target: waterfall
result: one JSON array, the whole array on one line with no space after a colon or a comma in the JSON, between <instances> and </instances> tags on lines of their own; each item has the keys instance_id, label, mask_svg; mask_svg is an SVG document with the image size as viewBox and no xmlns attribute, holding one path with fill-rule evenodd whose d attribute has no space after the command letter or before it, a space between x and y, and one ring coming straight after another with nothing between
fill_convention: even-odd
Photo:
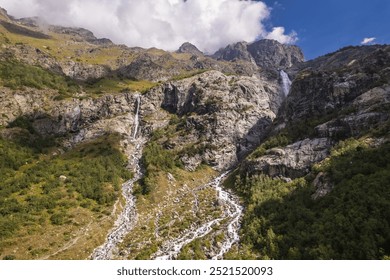
<instances>
[{"instance_id":1,"label":"waterfall","mask_svg":"<svg viewBox=\"0 0 390 280\"><path fill-rule=\"evenodd\" d=\"M139 126L139 112L141 99L139 95L137 95L137 105L136 112L134 118L134 125L133 140L137 139L136 138Z\"/></svg>"},{"instance_id":2,"label":"waterfall","mask_svg":"<svg viewBox=\"0 0 390 280\"><path fill-rule=\"evenodd\" d=\"M292 83L288 75L284 70L280 70L280 75L282 79L282 85L284 96L286 97L289 93L291 86Z\"/></svg>"},{"instance_id":3,"label":"waterfall","mask_svg":"<svg viewBox=\"0 0 390 280\"><path fill-rule=\"evenodd\" d=\"M118 252L118 246L129 232L133 229L137 221L136 200L132 193L135 182L142 178L143 174L139 162L142 156L142 148L145 140L141 137L137 137L137 133L139 128L139 112L141 99L139 95L136 98L137 105L134 119L134 129L133 134L129 137L133 137L131 142L134 144L134 149L131 154L127 154L129 161L129 165L134 169L134 177L122 185L122 194L125 200L124 208L117 218L113 227L107 236L104 244L95 249L90 257L91 259L98 260L108 260L113 258Z\"/></svg>"}]
</instances>

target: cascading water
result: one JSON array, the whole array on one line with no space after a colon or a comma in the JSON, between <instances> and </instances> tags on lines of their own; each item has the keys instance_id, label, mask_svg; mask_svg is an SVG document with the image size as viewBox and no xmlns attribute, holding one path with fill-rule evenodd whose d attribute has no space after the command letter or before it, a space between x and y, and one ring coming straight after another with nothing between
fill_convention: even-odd
<instances>
[{"instance_id":1,"label":"cascading water","mask_svg":"<svg viewBox=\"0 0 390 280\"><path fill-rule=\"evenodd\" d=\"M228 252L234 243L239 242L239 237L238 233L240 228L240 219L244 208L238 204L239 199L232 194L222 189L221 184L222 180L230 173L226 172L207 184L203 187L213 187L217 192L219 201L226 206L222 216L213 220L207 222L195 228L191 228L188 232L181 236L164 244L157 253L153 255L153 258L157 260L168 260L176 258L179 254L183 247L198 238L204 237L213 230L213 226L218 224L228 217L229 221L227 227L227 232L226 239L218 250L218 253L211 257L214 259L221 259L224 253Z\"/></svg>"},{"instance_id":2,"label":"cascading water","mask_svg":"<svg viewBox=\"0 0 390 280\"><path fill-rule=\"evenodd\" d=\"M113 254L117 248L118 244L122 242L124 238L133 228L137 220L137 215L135 203L135 198L132 194L134 183L139 180L143 176L139 161L142 156L143 139L137 136L139 125L139 112L141 100L140 96L136 96L136 110L134 118L134 129L131 141L134 145L134 151L129 159L129 165L134 167L134 177L122 185L122 194L125 199L125 204L124 208L115 222L114 227L108 235L104 244L94 250L90 258L96 260L108 260L113 258Z\"/></svg>"},{"instance_id":3,"label":"cascading water","mask_svg":"<svg viewBox=\"0 0 390 280\"><path fill-rule=\"evenodd\" d=\"M138 94L137 97L137 106L135 115L134 119L134 123L133 140L135 140L136 139L139 125L139 111L141 100L141 98Z\"/></svg>"},{"instance_id":4,"label":"cascading water","mask_svg":"<svg viewBox=\"0 0 390 280\"><path fill-rule=\"evenodd\" d=\"M286 97L289 93L291 86L292 83L288 75L284 70L280 70L280 74L282 81L282 85L284 96Z\"/></svg>"},{"instance_id":5,"label":"cascading water","mask_svg":"<svg viewBox=\"0 0 390 280\"><path fill-rule=\"evenodd\" d=\"M227 228L227 239L223 242L221 247L219 253L215 255L212 259L219 260L217 259L222 259L224 254L228 252L235 243L239 242L239 238L240 220L243 213L243 207L239 203L239 199L234 195L223 190L220 184L223 177L219 181L215 188L219 194L219 199L227 203L228 207L226 211L227 216L231 218ZM225 177L228 173L223 174Z\"/></svg>"}]
</instances>

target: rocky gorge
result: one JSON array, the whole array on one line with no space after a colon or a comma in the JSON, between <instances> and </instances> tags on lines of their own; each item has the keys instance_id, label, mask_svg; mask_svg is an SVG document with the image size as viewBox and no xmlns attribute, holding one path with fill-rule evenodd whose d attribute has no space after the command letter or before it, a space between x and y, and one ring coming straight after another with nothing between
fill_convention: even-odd
<instances>
[{"instance_id":1,"label":"rocky gorge","mask_svg":"<svg viewBox=\"0 0 390 280\"><path fill-rule=\"evenodd\" d=\"M241 42L228 46L209 56L204 54L191 44L186 42L177 52L117 46L108 40L98 39L88 30L53 26L43 31L33 19L16 20L1 11L0 92L0 133L3 157L16 163L11 167L4 161L1 166L6 184L1 190L0 253L1 258L39 259L47 256L51 258L140 259L166 258L170 259L313 258L385 258L390 255L389 216L386 207L389 203L389 163L386 157L378 159L378 167L373 161L372 154L387 155L389 135L390 69L390 46L384 45L346 48L310 61L305 61L301 50L297 46L284 45L272 40L262 40L252 43ZM301 242L288 235L290 223L297 224L303 238L310 235L302 229L304 221L319 226L313 232L333 227L315 211L327 212L340 196L347 203L351 194L345 195L341 190L349 191L357 186L341 179L338 167L343 165L345 178L378 176L367 193L380 194L383 201L374 207L369 198L355 201L360 213L385 213L374 218L367 231L372 255L366 256L357 249L349 255L341 255L345 241L321 236L321 245L315 242L316 234ZM115 178L92 172L103 187L93 192L113 194L114 199L82 193L87 187L68 161L72 157L84 162L97 158L102 165L101 170L109 170L109 164L99 157L109 157L108 146L116 147L127 160L114 160L118 169L127 168L132 174ZM43 173L35 178L35 166L47 162L59 162L64 180L59 182L56 175ZM20 239L29 244L46 227L52 231L49 244L44 243L34 248L16 244ZM354 210L338 211L340 224L352 224L361 218L351 217ZM53 193L57 204L52 206L33 200ZM83 241L79 232L90 232L104 224L102 232ZM25 158L8 146L16 145L15 150L33 149L34 156ZM367 166L362 170L354 165L362 161L360 154L366 155ZM78 213L89 216L91 220L77 221ZM116 142L95 143L112 136ZM83 255L73 255L78 247L84 248ZM292 200L298 208L286 210ZM60 213L67 218L63 221L55 220ZM16 222L12 219L13 212L20 213ZM295 215L277 216L285 211ZM9 206L14 199L19 206ZM70 201L60 201L66 195ZM305 248L305 242L315 245ZM47 187L49 180L54 187ZM71 247L68 240L75 240Z\"/></svg>"}]
</instances>

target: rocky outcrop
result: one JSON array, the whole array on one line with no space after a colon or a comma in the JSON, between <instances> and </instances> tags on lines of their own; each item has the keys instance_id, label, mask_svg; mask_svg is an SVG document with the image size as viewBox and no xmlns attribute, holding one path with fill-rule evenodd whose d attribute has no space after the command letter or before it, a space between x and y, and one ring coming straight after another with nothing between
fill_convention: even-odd
<instances>
[{"instance_id":1,"label":"rocky outcrop","mask_svg":"<svg viewBox=\"0 0 390 280\"><path fill-rule=\"evenodd\" d=\"M113 45L112 41L106 38L102 38L98 39L92 32L86 29L82 28L67 27L57 26L50 26L49 30L56 33L61 34L65 34L71 36L73 40L80 42L84 41L92 44L104 46L105 45Z\"/></svg>"},{"instance_id":2,"label":"rocky outcrop","mask_svg":"<svg viewBox=\"0 0 390 280\"><path fill-rule=\"evenodd\" d=\"M166 84L163 88L163 95L162 108L174 114L178 115L185 120L186 135L170 140L170 146L185 146L191 143L200 148L196 154L184 153L182 160L189 169L193 169L202 162L209 164L219 170L224 170L237 163L239 159L254 147L264 136L266 131L271 124L276 115L281 99L278 85L273 81L262 80L258 78L228 76L216 71L209 71L200 75L180 81Z\"/></svg>"},{"instance_id":3,"label":"rocky outcrop","mask_svg":"<svg viewBox=\"0 0 390 280\"><path fill-rule=\"evenodd\" d=\"M330 137L336 139L341 139L349 137L358 137L363 135L369 131L373 130L379 127L384 123L390 120L390 116L388 113L376 112L372 112L362 113L360 112L355 114L351 114L345 117L342 117L322 124L315 127L316 134L321 137Z\"/></svg>"},{"instance_id":4,"label":"rocky outcrop","mask_svg":"<svg viewBox=\"0 0 390 280\"><path fill-rule=\"evenodd\" d=\"M259 67L267 69L282 69L284 70L293 66L294 65L304 61L304 57L302 52L300 48L296 46L292 45L285 45L278 42L274 40L270 40L264 39L265 40L260 40L249 45L248 46L248 51L251 55Z\"/></svg>"},{"instance_id":5,"label":"rocky outcrop","mask_svg":"<svg viewBox=\"0 0 390 280\"><path fill-rule=\"evenodd\" d=\"M248 43L244 42L241 42L229 45L228 46L217 51L213 56L213 58L220 60L232 61L237 60L242 60L250 62L254 62L254 60L248 50Z\"/></svg>"},{"instance_id":6,"label":"rocky outcrop","mask_svg":"<svg viewBox=\"0 0 390 280\"><path fill-rule=\"evenodd\" d=\"M62 71L66 76L70 77L75 80L83 81L94 80L102 78L107 76L111 73L111 69L109 67L102 65L95 65L87 64L76 62L70 60L65 62L60 63Z\"/></svg>"},{"instance_id":7,"label":"rocky outcrop","mask_svg":"<svg viewBox=\"0 0 390 280\"><path fill-rule=\"evenodd\" d=\"M1 18L6 20L10 20L9 16L6 10L0 7L0 16Z\"/></svg>"},{"instance_id":8,"label":"rocky outcrop","mask_svg":"<svg viewBox=\"0 0 390 280\"><path fill-rule=\"evenodd\" d=\"M203 56L203 54L197 47L192 44L188 42L186 42L181 45L177 52L180 53L187 53L196 56Z\"/></svg>"},{"instance_id":9,"label":"rocky outcrop","mask_svg":"<svg viewBox=\"0 0 390 280\"><path fill-rule=\"evenodd\" d=\"M331 181L328 177L326 173L321 172L317 174L317 175L313 182L313 184L316 189L315 193L311 196L314 200L325 196L331 192L334 187L333 183Z\"/></svg>"},{"instance_id":10,"label":"rocky outcrop","mask_svg":"<svg viewBox=\"0 0 390 280\"><path fill-rule=\"evenodd\" d=\"M6 50L10 53L7 55L29 65L38 65L43 68L49 70L53 72L61 75L65 75L77 81L82 81L93 80L105 77L111 73L111 69L105 65L94 65L85 63L77 62L71 59L61 60L56 59L46 50L44 45L42 49L34 48L30 46L21 44L22 45L16 45L9 48Z\"/></svg>"},{"instance_id":11,"label":"rocky outcrop","mask_svg":"<svg viewBox=\"0 0 390 280\"><path fill-rule=\"evenodd\" d=\"M133 93L125 93L118 95L106 95L100 98L72 99L57 101L54 98L56 93L46 90L39 91L31 89L30 91L14 92L7 90L3 90L0 99L5 105L6 109L2 111L2 116L0 119L0 125L6 126L10 124L19 117L25 117L30 123L35 132L43 136L61 136L66 138L65 142L68 147L80 142L93 139L106 133L118 133L127 138L131 135L133 127L133 121L136 103L136 95Z\"/></svg>"},{"instance_id":12,"label":"rocky outcrop","mask_svg":"<svg viewBox=\"0 0 390 280\"><path fill-rule=\"evenodd\" d=\"M285 125L295 123L299 120L310 120L319 124L314 128L316 137L331 137L335 139L341 139L359 136L388 122L390 117L388 109L390 97L390 54L390 47L386 46L369 47L365 48L348 48L304 64L309 67L304 69L296 75L291 88L290 93L280 111L279 125L281 121ZM321 61L321 66L314 70L310 65L315 66Z\"/></svg>"},{"instance_id":13,"label":"rocky outcrop","mask_svg":"<svg viewBox=\"0 0 390 280\"><path fill-rule=\"evenodd\" d=\"M227 46L227 47L219 50L212 56L217 59L229 61L242 60L255 63L260 68L273 71L282 69L285 70L304 61L304 57L302 52L299 47L290 45L285 45L273 40L263 39L250 44L245 42L241 42Z\"/></svg>"},{"instance_id":14,"label":"rocky outcrop","mask_svg":"<svg viewBox=\"0 0 390 280\"><path fill-rule=\"evenodd\" d=\"M274 148L266 151L265 155L255 159L248 159L243 162L241 168L241 173L251 176L258 174L265 174L271 177L285 178L289 178L293 179L307 175L311 170L312 165L323 160L327 157L332 146L332 141L328 138L319 138L317 139L307 139L294 143L283 148Z\"/></svg>"}]
</instances>

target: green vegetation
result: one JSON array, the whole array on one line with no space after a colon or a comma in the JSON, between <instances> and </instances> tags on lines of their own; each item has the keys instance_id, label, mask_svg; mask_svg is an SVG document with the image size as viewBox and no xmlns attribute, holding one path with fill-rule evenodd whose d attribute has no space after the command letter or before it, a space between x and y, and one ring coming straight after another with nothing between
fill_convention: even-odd
<instances>
[{"instance_id":1,"label":"green vegetation","mask_svg":"<svg viewBox=\"0 0 390 280\"><path fill-rule=\"evenodd\" d=\"M143 93L147 92L150 89L159 84L148 81L142 81L126 79L122 79L115 77L111 78L104 78L96 81L92 81L85 85L85 89L90 93L98 94L106 92L110 93L114 92L133 91L137 91Z\"/></svg>"},{"instance_id":2,"label":"green vegetation","mask_svg":"<svg viewBox=\"0 0 390 280\"><path fill-rule=\"evenodd\" d=\"M315 189L310 183L315 176L297 179L289 183L280 180L272 179L263 175L249 178L244 176L236 180L235 188L246 201L247 209L243 222L242 231L242 246L254 251L262 259L385 259L390 253L390 142L377 148L370 147L361 141L351 139L340 143L333 151L330 158L314 168L316 172L323 172L334 185L332 192L325 197L315 200L311 197Z\"/></svg>"},{"instance_id":3,"label":"green vegetation","mask_svg":"<svg viewBox=\"0 0 390 280\"><path fill-rule=\"evenodd\" d=\"M52 89L57 90L59 94L56 98L59 99L63 99L71 96L82 88L91 94L112 93L127 91L137 91L144 93L158 84L150 81L142 81L126 79L120 79L115 77L109 78L105 78L95 81L91 81L84 84L78 84L68 77L53 73L38 66L33 66L22 63L14 59L10 59L0 62L0 85L14 89L21 89L25 87L30 87L38 89Z\"/></svg>"},{"instance_id":4,"label":"green vegetation","mask_svg":"<svg viewBox=\"0 0 390 280\"><path fill-rule=\"evenodd\" d=\"M196 70L185 72L179 75L175 76L171 78L172 81L176 81L181 80L192 77L196 75L198 75L206 72L210 70L208 69L199 69L201 70Z\"/></svg>"},{"instance_id":5,"label":"green vegetation","mask_svg":"<svg viewBox=\"0 0 390 280\"><path fill-rule=\"evenodd\" d=\"M145 146L143 151L143 155L141 160L142 164L145 169L145 173L141 183L141 190L136 190L136 193L149 194L154 188L157 184L157 176L158 172L162 171L171 172L175 166L180 168L181 164L174 152L169 150L164 149L159 143L152 141ZM156 133L160 133L158 130Z\"/></svg>"},{"instance_id":6,"label":"green vegetation","mask_svg":"<svg viewBox=\"0 0 390 280\"><path fill-rule=\"evenodd\" d=\"M50 36L47 35L36 31L31 30L15 24L9 22L3 21L5 20L0 20L0 23L8 32L13 33L19 35L30 37L38 39L50 39Z\"/></svg>"},{"instance_id":7,"label":"green vegetation","mask_svg":"<svg viewBox=\"0 0 390 280\"><path fill-rule=\"evenodd\" d=\"M48 88L58 90L61 95L65 95L76 92L78 88L77 85L68 78L48 71L37 66L33 66L21 63L15 60L6 60L0 62L0 85L14 89L19 89L25 87L30 87L40 89Z\"/></svg>"},{"instance_id":8,"label":"green vegetation","mask_svg":"<svg viewBox=\"0 0 390 280\"><path fill-rule=\"evenodd\" d=\"M290 141L289 140L286 135L280 134L279 134L275 136L272 136L266 141L257 148L256 149L250 156L250 158L257 158L263 156L267 150L272 148L279 147L284 147L289 144Z\"/></svg>"},{"instance_id":9,"label":"green vegetation","mask_svg":"<svg viewBox=\"0 0 390 280\"><path fill-rule=\"evenodd\" d=\"M104 213L106 208L113 205L119 194L121 182L130 178L132 174L125 168L126 160L119 150L117 144L118 140L117 136L107 136L100 139L80 145L74 149L59 155L47 155L39 153L39 147L32 147L0 138L0 250L4 245L7 239L15 235L26 236L45 229L49 224L59 226L65 224L72 223L71 209L79 207L87 209L91 211Z\"/></svg>"}]
</instances>

